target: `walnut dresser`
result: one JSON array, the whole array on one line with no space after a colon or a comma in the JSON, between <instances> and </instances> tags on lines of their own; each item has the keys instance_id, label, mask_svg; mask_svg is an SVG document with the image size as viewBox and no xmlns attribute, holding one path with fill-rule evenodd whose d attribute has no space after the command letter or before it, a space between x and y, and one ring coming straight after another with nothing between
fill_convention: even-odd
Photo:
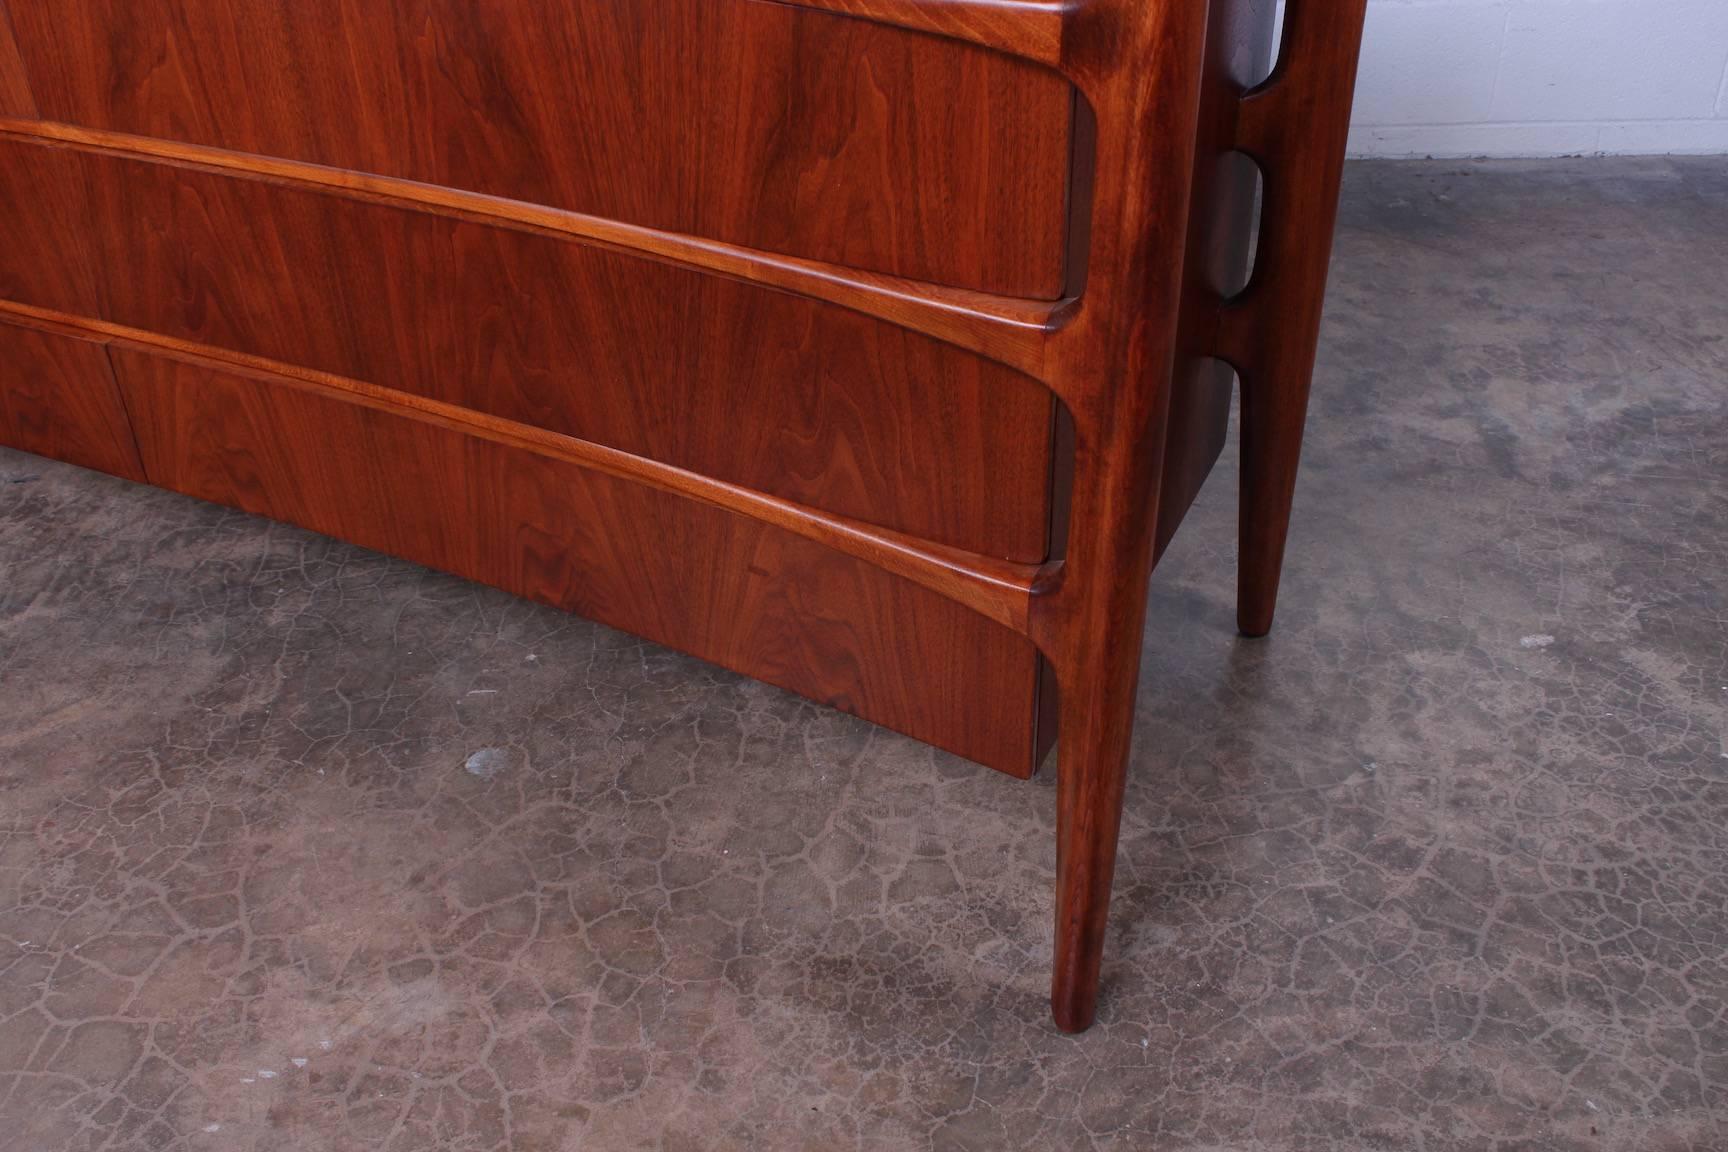
<instances>
[{"instance_id":1,"label":"walnut dresser","mask_svg":"<svg viewBox=\"0 0 1728 1152\"><path fill-rule=\"evenodd\" d=\"M1242 384L1241 630L1270 628L1307 405L1365 0L1290 0L1275 70L1273 0L0 0L0 442L307 527L562 607L819 700L1020 778L1059 748L1053 1009L1062 1029L1085 1029L1095 1013L1150 571L1222 449L1234 380Z\"/></svg>"}]
</instances>

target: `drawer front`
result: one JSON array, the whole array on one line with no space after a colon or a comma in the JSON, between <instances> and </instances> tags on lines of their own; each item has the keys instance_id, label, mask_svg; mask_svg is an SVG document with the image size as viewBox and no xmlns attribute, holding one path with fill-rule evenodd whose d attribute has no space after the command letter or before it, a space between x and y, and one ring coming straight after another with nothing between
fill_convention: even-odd
<instances>
[{"instance_id":1,"label":"drawer front","mask_svg":"<svg viewBox=\"0 0 1728 1152\"><path fill-rule=\"evenodd\" d=\"M15 246L0 246L0 296L378 384L600 443L820 508L988 555L1034 563L1047 556L1053 400L1038 383L970 354L845 309L556 238L229 175L32 143L0 141L0 209L29 225Z\"/></svg>"},{"instance_id":2,"label":"drawer front","mask_svg":"<svg viewBox=\"0 0 1728 1152\"><path fill-rule=\"evenodd\" d=\"M145 479L104 345L89 341L0 323L0 444L136 480Z\"/></svg>"},{"instance_id":3,"label":"drawer front","mask_svg":"<svg viewBox=\"0 0 1728 1152\"><path fill-rule=\"evenodd\" d=\"M1073 90L1053 73L982 49L838 15L756 0L5 0L40 116L86 127L165 138L451 186L863 269L1005 294L1054 299L1062 288Z\"/></svg>"},{"instance_id":4,"label":"drawer front","mask_svg":"<svg viewBox=\"0 0 1728 1152\"><path fill-rule=\"evenodd\" d=\"M472 435L268 378L242 376L118 346L111 350L153 484L300 525L570 610L857 714L977 761L1023 777L1031 773L1038 656L1027 641L931 593L764 524Z\"/></svg>"},{"instance_id":5,"label":"drawer front","mask_svg":"<svg viewBox=\"0 0 1728 1152\"><path fill-rule=\"evenodd\" d=\"M38 116L21 57L18 52L6 11L4 0L0 0L0 117L33 118Z\"/></svg>"}]
</instances>

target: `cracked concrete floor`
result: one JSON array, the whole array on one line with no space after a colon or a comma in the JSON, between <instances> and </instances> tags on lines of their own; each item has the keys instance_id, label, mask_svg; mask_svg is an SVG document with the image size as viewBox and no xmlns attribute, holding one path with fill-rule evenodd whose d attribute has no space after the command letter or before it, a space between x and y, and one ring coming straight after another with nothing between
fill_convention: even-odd
<instances>
[{"instance_id":1,"label":"cracked concrete floor","mask_svg":"<svg viewBox=\"0 0 1728 1152\"><path fill-rule=\"evenodd\" d=\"M1051 778L1027 786L583 621L297 531L15 453L0 452L0 1140L5 1149L705 1149L1659 1150L1728 1148L1728 160L1369 165L1352 169L1282 618L1268 643L1231 635L1233 478L1221 471L1157 577L1102 1021L1078 1039L1055 1034L1045 1011L1053 850Z\"/></svg>"}]
</instances>

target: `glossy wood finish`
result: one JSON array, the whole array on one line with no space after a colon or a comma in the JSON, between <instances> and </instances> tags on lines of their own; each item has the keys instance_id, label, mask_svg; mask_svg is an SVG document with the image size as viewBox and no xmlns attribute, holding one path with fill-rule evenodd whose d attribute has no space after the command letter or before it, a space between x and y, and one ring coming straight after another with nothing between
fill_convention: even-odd
<instances>
[{"instance_id":1,"label":"glossy wood finish","mask_svg":"<svg viewBox=\"0 0 1728 1152\"><path fill-rule=\"evenodd\" d=\"M6 11L0 8L0 117L35 117L37 112L22 59L18 52Z\"/></svg>"},{"instance_id":2,"label":"glossy wood finish","mask_svg":"<svg viewBox=\"0 0 1728 1152\"><path fill-rule=\"evenodd\" d=\"M807 30L786 40L720 37L743 56L719 90L736 95L757 83L810 97L822 123L780 125L790 169L742 136L741 152L687 151L659 118L683 107L670 71L650 130L595 88L633 90L627 62L658 49L625 36L588 60L576 106L609 134L637 130L668 186L631 205L588 199L603 174L550 173L442 154L411 124L399 154L371 130L332 133L338 152L311 152L274 101L316 123L370 100L337 84L238 97L254 120L231 124L207 106L252 49L168 34L167 11L221 18L221 4L75 0L96 23L57 30L58 3L7 0L30 33L19 43L44 120L15 115L0 126L18 174L0 179L0 203L83 217L90 227L19 244L60 266L0 258L0 309L17 321L109 341L153 481L298 521L570 606L899 725L968 755L1029 758L1058 728L1058 865L1052 1007L1061 1028L1088 1027L1096 1009L1136 694L1149 572L1223 444L1230 365L1242 378L1245 409L1243 630L1269 624L1313 359L1365 0L1290 0L1284 63L1253 88L1273 19L1269 0L731 0L658 36L784 20ZM433 60L500 58L504 5L440 24L443 5L413 4L451 43L392 40L386 4L348 0L337 15L393 49L349 44L424 116L481 120L457 139L532 150L539 99L486 70L410 85ZM955 156L992 159L1044 154L1053 92L1074 101L1064 244L1034 222L1010 237L1012 213L943 231L946 206L995 195L1040 199L1044 192L985 188L927 166L850 168L851 144L880 157L928 154L931 122L952 133ZM712 441L832 425L849 400L857 410L790 475ZM1249 187L1228 154L1249 153L1264 171L1264 232L1252 283L1233 300L1225 282L1244 256ZM995 485L1032 460L1040 472L1031 520L989 518ZM764 580L788 592L756 601L741 593L757 554L734 535L777 540ZM580 413L573 380L532 390L566 356L583 365L584 394L616 412ZM831 173L846 189L801 193L783 172ZM1010 64L1025 90L1012 98L977 77ZM834 405L807 424L784 404L813 395ZM868 94L813 73L815 59L839 75L876 77ZM727 394L732 410L693 415L708 388ZM754 123L779 101L742 101L736 124ZM456 530L416 500L472 512ZM842 210L860 186L885 215ZM251 275L236 270L232 236L247 236ZM643 9L689 15L685 0L644 0ZM387 273L369 274L355 252L382 252ZM566 307L580 337L551 342ZM568 90L528 67L534 92ZM134 44L158 45L145 65L125 57ZM1059 284L1041 257L1065 250ZM937 470L916 457L956 445ZM646 391L659 422L630 407Z\"/></svg>"},{"instance_id":3,"label":"glossy wood finish","mask_svg":"<svg viewBox=\"0 0 1728 1152\"><path fill-rule=\"evenodd\" d=\"M1006 628L987 626L950 601L767 524L529 450L301 382L221 370L122 345L112 353L152 484L304 526L565 608L851 711L867 698L877 719L910 734L937 739L963 757L1009 762L1024 755L1032 720L1020 703L1033 686L1008 684L993 702L975 697L976 683L1003 683L998 669L1034 670L1027 641ZM893 653L909 635L954 657L909 674ZM967 718L963 729L948 723L951 714Z\"/></svg>"},{"instance_id":4,"label":"glossy wood finish","mask_svg":"<svg viewBox=\"0 0 1728 1152\"><path fill-rule=\"evenodd\" d=\"M60 143L115 157L158 160L180 168L227 174L313 191L328 191L420 212L578 242L775 289L812 300L838 304L1036 376L1043 372L1046 338L1051 327L1060 323L1070 303L1029 300L951 288L730 245L550 208L392 178L143 137L84 129L51 121L0 118L0 138Z\"/></svg>"},{"instance_id":5,"label":"glossy wood finish","mask_svg":"<svg viewBox=\"0 0 1728 1152\"><path fill-rule=\"evenodd\" d=\"M1073 95L1057 74L1004 56L775 3L702 0L536 0L395 0L8 0L42 117L71 124L303 161L464 189L871 271L1008 295L1055 298L1062 287L1065 188Z\"/></svg>"},{"instance_id":6,"label":"glossy wood finish","mask_svg":"<svg viewBox=\"0 0 1728 1152\"><path fill-rule=\"evenodd\" d=\"M145 480L130 426L102 344L57 336L0 322L0 443L138 481Z\"/></svg>"},{"instance_id":7,"label":"glossy wood finish","mask_svg":"<svg viewBox=\"0 0 1728 1152\"><path fill-rule=\"evenodd\" d=\"M44 253L87 249L100 303L93 307L85 283L59 275L65 260L0 261L15 277L5 294L13 300L361 380L631 452L842 515L1001 559L1036 563L1046 557L1052 397L1035 381L941 343L845 310L601 248L267 182L0 137L0 200L38 228L30 243Z\"/></svg>"},{"instance_id":8,"label":"glossy wood finish","mask_svg":"<svg viewBox=\"0 0 1728 1152\"><path fill-rule=\"evenodd\" d=\"M1205 7L1164 4L1114 12L1123 22L1071 63L1100 122L1090 281L1080 317L1057 334L1051 357L1075 377L1059 389L1074 411L1078 443L1068 557L1062 586L1037 606L1032 631L1055 667L1061 698L1056 955L1052 999L1058 1026L1075 1031L1089 1026L1095 1015L1138 673L1145 603L1167 460L1171 383L1179 358L1205 342L1181 338L1175 317L1183 313L1182 261L1171 256L1190 247L1191 233L1172 227L1172 218L1186 221L1199 149L1209 15ZM1282 292L1313 294L1294 316L1270 309L1253 313L1269 328L1300 327L1281 340L1310 350L1308 359L1278 369L1307 383L1312 367L1333 220L1300 221L1296 206L1335 203L1344 151L1328 145L1346 132L1366 0L1290 0L1283 61L1266 83L1245 94L1225 116L1238 149L1252 145L1265 173L1268 229L1248 291L1230 315L1267 297L1260 284L1281 284ZM1266 387L1243 348L1225 336L1239 328L1224 321L1214 350L1242 373L1245 394ZM1310 115L1280 119L1263 139L1251 131L1263 122L1256 112L1287 102ZM1275 417L1284 438L1300 439L1299 411L1285 403ZM1116 72L1109 65L1122 57L1159 62L1149 71ZM1316 132L1329 144L1311 153L1301 142ZM1259 441L1245 445L1245 455L1265 449ZM1307 83L1320 95L1296 94ZM1289 239L1269 244L1275 230Z\"/></svg>"},{"instance_id":9,"label":"glossy wood finish","mask_svg":"<svg viewBox=\"0 0 1728 1152\"><path fill-rule=\"evenodd\" d=\"M1167 547L1211 471L1227 441L1236 374L1233 366L1218 358L1216 334L1225 303L1242 289L1251 270L1251 251L1257 225L1257 167L1236 148L1236 116L1241 94L1266 79L1271 69L1276 0L1212 0L1197 136L1189 236L1184 267L1185 281L1176 368L1173 377L1155 556Z\"/></svg>"},{"instance_id":10,"label":"glossy wood finish","mask_svg":"<svg viewBox=\"0 0 1728 1152\"><path fill-rule=\"evenodd\" d=\"M1077 7L1073 0L778 0L796 7L848 14L889 25L939 34L1054 67L1062 63L1067 42L1068 22Z\"/></svg>"},{"instance_id":11,"label":"glossy wood finish","mask_svg":"<svg viewBox=\"0 0 1728 1152\"><path fill-rule=\"evenodd\" d=\"M1218 352L1242 374L1243 463L1239 628L1247 636L1265 636L1272 624L1289 525L1336 220L1339 187L1348 139L1348 110L1353 96L1363 15L1361 1L1308 2L1290 4L1285 31L1286 46L1275 76L1241 102L1236 147L1259 162L1268 179L1260 248L1265 270L1224 313Z\"/></svg>"},{"instance_id":12,"label":"glossy wood finish","mask_svg":"<svg viewBox=\"0 0 1728 1152\"><path fill-rule=\"evenodd\" d=\"M761 521L916 584L1022 635L1027 631L1029 604L1046 580L1049 567L998 561L833 515L604 446L496 418L439 401L418 398L346 378L122 326L0 300L0 321L156 354L281 386L300 387L547 457ZM1016 776L1029 777L1047 746L1029 762L1020 746L1011 758L974 758ZM916 680L923 665L914 645L900 650L910 679ZM974 685L980 692L1002 687L1003 680L989 676ZM943 739L927 733L920 738L947 747Z\"/></svg>"}]
</instances>

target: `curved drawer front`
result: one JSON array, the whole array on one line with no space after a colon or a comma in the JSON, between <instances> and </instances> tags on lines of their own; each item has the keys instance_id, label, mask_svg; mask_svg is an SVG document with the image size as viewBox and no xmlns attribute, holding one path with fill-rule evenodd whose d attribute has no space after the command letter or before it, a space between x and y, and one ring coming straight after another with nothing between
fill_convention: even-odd
<instances>
[{"instance_id":1,"label":"curved drawer front","mask_svg":"<svg viewBox=\"0 0 1728 1152\"><path fill-rule=\"evenodd\" d=\"M257 180L67 148L0 140L0 213L30 224L0 251L0 297L357 379L595 442L864 521L1000 558L1034 563L1046 557L1053 398L1036 382L970 354L849 310L570 241Z\"/></svg>"},{"instance_id":2,"label":"curved drawer front","mask_svg":"<svg viewBox=\"0 0 1728 1152\"><path fill-rule=\"evenodd\" d=\"M498 443L284 384L252 379L125 348L111 352L149 478L156 485L304 526L555 605L787 688L1021 777L1033 772L1037 657L1029 642L938 596L765 524Z\"/></svg>"},{"instance_id":3,"label":"curved drawer front","mask_svg":"<svg viewBox=\"0 0 1728 1152\"><path fill-rule=\"evenodd\" d=\"M1072 91L1064 80L1022 62L953 41L756 0L6 0L38 111L44 119L363 171L517 199L790 255L987 292L1051 299L1062 289Z\"/></svg>"}]
</instances>

